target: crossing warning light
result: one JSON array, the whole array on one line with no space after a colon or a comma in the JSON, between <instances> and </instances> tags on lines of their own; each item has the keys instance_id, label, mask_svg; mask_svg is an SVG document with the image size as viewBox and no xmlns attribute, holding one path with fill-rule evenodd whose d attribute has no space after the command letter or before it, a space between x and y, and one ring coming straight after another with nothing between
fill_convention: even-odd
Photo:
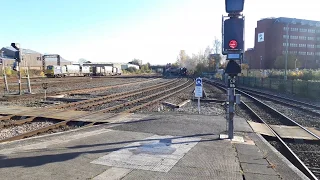
<instances>
[{"instance_id":1,"label":"crossing warning light","mask_svg":"<svg viewBox=\"0 0 320 180\"><path fill-rule=\"evenodd\" d=\"M235 49L236 48L238 44L236 40L231 40L229 43L229 47L233 49Z\"/></svg>"}]
</instances>

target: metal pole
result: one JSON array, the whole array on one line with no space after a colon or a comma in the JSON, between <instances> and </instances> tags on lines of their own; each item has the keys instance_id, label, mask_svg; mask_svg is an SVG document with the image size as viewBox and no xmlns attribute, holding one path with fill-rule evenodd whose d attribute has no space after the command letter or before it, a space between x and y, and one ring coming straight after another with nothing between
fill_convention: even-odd
<instances>
[{"instance_id":1,"label":"metal pole","mask_svg":"<svg viewBox=\"0 0 320 180\"><path fill-rule=\"evenodd\" d=\"M260 56L260 69L262 69L262 56Z\"/></svg>"},{"instance_id":2,"label":"metal pole","mask_svg":"<svg viewBox=\"0 0 320 180\"><path fill-rule=\"evenodd\" d=\"M287 23L286 30L286 46L285 61L285 73L284 80L287 80L287 68L288 54L288 48L289 44L288 41L289 37L288 33L289 27L288 28L289 23Z\"/></svg>"},{"instance_id":3,"label":"metal pole","mask_svg":"<svg viewBox=\"0 0 320 180\"><path fill-rule=\"evenodd\" d=\"M45 88L44 95L44 101L46 101L46 90Z\"/></svg>"},{"instance_id":4,"label":"metal pole","mask_svg":"<svg viewBox=\"0 0 320 180\"><path fill-rule=\"evenodd\" d=\"M233 121L235 105L234 103L235 101L235 77L233 77L229 76L229 87L227 91L228 95L228 107L227 111L228 125L228 137L229 139L233 139L234 137L234 126Z\"/></svg>"},{"instance_id":5,"label":"metal pole","mask_svg":"<svg viewBox=\"0 0 320 180\"><path fill-rule=\"evenodd\" d=\"M198 112L200 115L200 97L198 97Z\"/></svg>"},{"instance_id":6,"label":"metal pole","mask_svg":"<svg viewBox=\"0 0 320 180\"><path fill-rule=\"evenodd\" d=\"M21 69L19 61L17 64L18 66L18 75L19 81L18 79L19 89L19 95L23 94L22 93L22 89L21 85L22 87L21 82ZM22 49L20 43L19 45L19 58L21 62L22 60Z\"/></svg>"},{"instance_id":7,"label":"metal pole","mask_svg":"<svg viewBox=\"0 0 320 180\"><path fill-rule=\"evenodd\" d=\"M29 68L26 64L27 68L26 66L27 70L26 68L27 74L27 79L28 93L32 94L30 93L32 93L30 79L29 72Z\"/></svg>"}]
</instances>

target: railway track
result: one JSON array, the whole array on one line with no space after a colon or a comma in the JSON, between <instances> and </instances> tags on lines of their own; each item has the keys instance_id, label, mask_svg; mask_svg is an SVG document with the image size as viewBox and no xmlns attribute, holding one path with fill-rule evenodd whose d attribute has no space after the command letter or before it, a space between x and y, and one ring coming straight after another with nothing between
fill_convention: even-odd
<instances>
[{"instance_id":1,"label":"railway track","mask_svg":"<svg viewBox=\"0 0 320 180\"><path fill-rule=\"evenodd\" d=\"M68 120L64 120L42 128L28 132L4 139L0 140L0 143L5 142L21 139L27 137L33 136L39 133L43 133L47 131L61 127L64 127L71 123L77 122L79 118L84 118L89 117L93 115L106 113L116 111L116 113L113 113L106 118L108 119L127 113L131 113L144 107L151 105L155 103L171 96L191 86L192 84L191 79L184 82L181 82L181 80L171 80L171 81L163 83L137 90L128 92L114 94L97 98L90 99L83 102L78 102L72 103L65 105L57 106L60 112L65 112L69 108L74 109L77 105L79 109L79 107L88 106L95 106L106 103L129 97L133 97L139 94L144 94L144 97L139 96L135 99L128 101L116 104L106 108L101 109L97 111L87 111L83 114L78 116L73 117ZM50 109L46 109L47 113L43 113L43 114L37 117L28 117L25 119L10 122L1 127L7 127L19 125L32 122L37 118L45 116L50 114ZM5 120L10 121L10 119L14 117L14 115L10 115L2 118L0 120L5 121ZM102 122L90 122L86 124L85 123L85 127L94 125ZM175 83L180 83L180 84L174 86ZM151 93L148 95L145 93ZM154 91L158 90L158 92Z\"/></svg>"},{"instance_id":2,"label":"railway track","mask_svg":"<svg viewBox=\"0 0 320 180\"><path fill-rule=\"evenodd\" d=\"M246 103L244 100L241 101L242 105L246 112L251 114L259 122L263 123L275 136L278 148L289 160L307 176L311 179L317 180L316 179L320 178L320 165L319 161L320 155L320 137L284 114L280 112L266 103L256 97L261 97L261 95L254 93L250 93L237 89L236 90L240 93L245 96ZM290 140L284 139L276 132L272 125L283 125L299 127L305 132L317 139L311 142L298 143L294 142L290 142ZM216 86L222 89L226 89L224 84L207 80L207 82ZM286 102L288 106L296 106L291 103ZM314 150L312 151L305 151L306 147ZM287 101L290 100L287 98L283 98ZM296 102L300 105L304 103ZM265 94L262 98L266 98Z\"/></svg>"},{"instance_id":3,"label":"railway track","mask_svg":"<svg viewBox=\"0 0 320 180\"><path fill-rule=\"evenodd\" d=\"M64 90L56 92L51 92L47 93L48 96L52 96L60 94L72 94L83 93L87 93L97 91L101 91L110 89L114 88L118 88L120 87L133 85L138 84L145 83L157 80L158 78L154 79L140 80L139 81L126 83L111 85L104 86L98 87L85 88L81 89L68 90ZM13 100L17 101L19 100L23 100L36 98L43 97L43 94L41 93L37 93L35 94L27 94L19 96L7 96L2 98L2 100L10 101Z\"/></svg>"},{"instance_id":4,"label":"railway track","mask_svg":"<svg viewBox=\"0 0 320 180\"><path fill-rule=\"evenodd\" d=\"M320 106L319 106L309 103L293 99L281 96L268 93L260 91L242 87L237 89L241 89L244 93L245 92L249 93L257 97L268 99L282 104L284 105L293 107L301 110L308 111L308 112L318 116L320 116Z\"/></svg>"}]
</instances>

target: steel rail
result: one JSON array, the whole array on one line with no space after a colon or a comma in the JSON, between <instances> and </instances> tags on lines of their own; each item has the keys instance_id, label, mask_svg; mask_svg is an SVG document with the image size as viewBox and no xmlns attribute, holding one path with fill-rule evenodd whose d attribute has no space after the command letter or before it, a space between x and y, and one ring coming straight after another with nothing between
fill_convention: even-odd
<instances>
[{"instance_id":1,"label":"steel rail","mask_svg":"<svg viewBox=\"0 0 320 180\"><path fill-rule=\"evenodd\" d=\"M168 86L178 82L180 80L177 80L168 82L165 83L159 84L145 88L140 89L122 93L117 93L112 95L101 97L102 98L93 99L90 101L85 102L79 101L77 105L82 104L84 104L80 106L76 106L70 109L77 110L85 109L87 108L96 106L101 105L106 103L115 101L121 99L137 95L141 94ZM113 97L115 98L112 98Z\"/></svg>"},{"instance_id":2,"label":"steel rail","mask_svg":"<svg viewBox=\"0 0 320 180\"><path fill-rule=\"evenodd\" d=\"M242 87L238 87L238 89L245 90L245 91L249 91L265 95L270 96L281 99L294 102L294 103L298 104L312 108L317 109L315 110L320 110L320 106L315 105L305 102L297 100L294 99L281 96L268 93L252 89L247 88L240 86Z\"/></svg>"},{"instance_id":3,"label":"steel rail","mask_svg":"<svg viewBox=\"0 0 320 180\"><path fill-rule=\"evenodd\" d=\"M271 131L281 144L284 148L282 149L285 150L290 161L294 164L307 176L311 179L315 180L319 180L318 179L313 173L303 162L293 151L283 140L277 132L269 125L248 105L245 102L241 101L242 104L252 113ZM285 118L291 121L295 124L309 133L318 139L320 137L316 135L308 130L304 127L294 121L278 111L270 106L267 105L261 101L254 97L250 95L249 94L237 89L238 92L245 94L245 95L259 103L264 105L273 111ZM206 80L206 82L208 82L213 85L215 85L222 89L226 90L225 86L224 84Z\"/></svg>"},{"instance_id":4,"label":"steel rail","mask_svg":"<svg viewBox=\"0 0 320 180\"><path fill-rule=\"evenodd\" d=\"M74 121L78 121L75 119L82 118L95 114L100 113L110 112L110 109L101 109L103 110L88 113L83 115L74 117L70 120L65 120L55 124L42 128L32 131L15 136L8 138L0 140L0 143L7 142L15 140L23 139L23 138L38 134L39 133L45 132L51 129L53 129L57 128L61 126L66 126L68 122ZM114 109L117 109L126 105L133 104L149 98L158 96L162 94L165 94L173 90L175 90L189 83L189 79L188 81L182 84L173 88L168 89L164 91L147 96L143 98L140 98L129 103L125 103L121 106L117 105ZM183 88L179 90L161 97L154 100L137 106L132 108L127 111L123 111L122 113L132 112L133 111L149 105L154 103L165 98L173 95L179 92L192 85L192 83L191 82L188 86ZM109 119L117 116L121 113L116 113L111 116L106 119ZM92 122L87 125L84 126L87 127L91 125L93 125L99 122Z\"/></svg>"},{"instance_id":5,"label":"steel rail","mask_svg":"<svg viewBox=\"0 0 320 180\"><path fill-rule=\"evenodd\" d=\"M145 92L149 90L149 88L154 89L163 87L167 85L170 85L180 80L171 80L173 81L165 82L160 84L137 90L126 92L113 94L106 96L100 97L82 101L71 103L62 106L58 106L58 108L66 107L73 106L72 108L66 109L62 109L59 111L55 111L56 113L59 112L64 112L71 109L77 109L76 106L80 104L83 104L95 101L103 100L108 98L112 98L105 101L103 102L109 102L117 100L125 97L129 97L135 95L135 93L138 94ZM56 106L52 108L48 108L45 110L50 112L46 112L41 114L37 116L32 116L25 119L19 120L14 121L9 123L0 125L0 128L7 126L17 125L22 124L29 122L32 122L35 118L40 117L45 117L48 115L53 114L50 111L50 109L56 109L57 108ZM1 119L0 120L4 121L11 120L9 119L15 115L8 115L10 116L6 116Z\"/></svg>"},{"instance_id":6,"label":"steel rail","mask_svg":"<svg viewBox=\"0 0 320 180\"><path fill-rule=\"evenodd\" d=\"M312 111L314 110L304 108L303 106L292 103L291 103L286 100L285 101L283 100L276 99L277 97L271 95L263 94L259 94L258 92L252 91L252 93L249 89L249 91L247 90L243 90L241 87L241 91L252 94L253 95L257 97L257 96L261 98L267 99L278 103L292 107L300 110L305 111L309 113L311 113L317 116L320 116L320 112Z\"/></svg>"}]
</instances>

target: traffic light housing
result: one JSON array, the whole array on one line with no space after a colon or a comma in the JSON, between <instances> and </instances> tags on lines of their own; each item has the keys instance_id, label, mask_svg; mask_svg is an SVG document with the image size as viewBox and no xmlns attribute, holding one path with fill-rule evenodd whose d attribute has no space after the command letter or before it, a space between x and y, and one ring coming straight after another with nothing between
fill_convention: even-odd
<instances>
[{"instance_id":1,"label":"traffic light housing","mask_svg":"<svg viewBox=\"0 0 320 180\"><path fill-rule=\"evenodd\" d=\"M11 46L16 50L14 54L14 59L18 62L20 63L21 61L21 56L20 45L17 43L11 43Z\"/></svg>"},{"instance_id":2,"label":"traffic light housing","mask_svg":"<svg viewBox=\"0 0 320 180\"><path fill-rule=\"evenodd\" d=\"M230 19L226 19L224 22L224 51L228 52L232 52L239 51L239 52L243 51L244 45L244 38L243 40L244 34L243 36L244 30L244 18L232 17Z\"/></svg>"},{"instance_id":3,"label":"traffic light housing","mask_svg":"<svg viewBox=\"0 0 320 180\"><path fill-rule=\"evenodd\" d=\"M20 55L20 51L18 50L19 51L15 51L15 55L14 59L18 62L20 63L21 62Z\"/></svg>"},{"instance_id":4,"label":"traffic light housing","mask_svg":"<svg viewBox=\"0 0 320 180\"><path fill-rule=\"evenodd\" d=\"M226 12L229 13L239 13L243 11L244 5L244 0L225 0L225 4Z\"/></svg>"}]
</instances>

